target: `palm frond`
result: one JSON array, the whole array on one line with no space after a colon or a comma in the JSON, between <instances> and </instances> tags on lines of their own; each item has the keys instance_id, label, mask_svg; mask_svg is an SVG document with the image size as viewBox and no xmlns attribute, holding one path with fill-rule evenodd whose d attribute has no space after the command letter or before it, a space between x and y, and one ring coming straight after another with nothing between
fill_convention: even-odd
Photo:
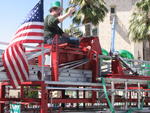
<instances>
[{"instance_id":1,"label":"palm frond","mask_svg":"<svg viewBox=\"0 0 150 113\"><path fill-rule=\"evenodd\" d=\"M73 22L77 24L82 24L80 23L84 24L89 23L89 22L95 25L99 23L99 21L103 21L103 20L105 16L108 11L103 0L70 0L70 3L69 1L70 6L74 6L74 5L76 6L77 4L78 9L76 13L74 13Z\"/></svg>"},{"instance_id":2,"label":"palm frond","mask_svg":"<svg viewBox=\"0 0 150 113\"><path fill-rule=\"evenodd\" d=\"M136 41L140 42L138 41L149 40L150 38L150 20L148 15L150 10L150 0L143 0L141 1L136 4L137 8L136 9L132 15L130 22L129 29L129 37L131 37L133 41L137 42Z\"/></svg>"}]
</instances>

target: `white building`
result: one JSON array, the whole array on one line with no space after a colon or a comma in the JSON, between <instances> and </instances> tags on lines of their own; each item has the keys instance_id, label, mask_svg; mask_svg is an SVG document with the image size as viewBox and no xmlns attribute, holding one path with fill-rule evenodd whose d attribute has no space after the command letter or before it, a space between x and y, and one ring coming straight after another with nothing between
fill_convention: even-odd
<instances>
[{"instance_id":1,"label":"white building","mask_svg":"<svg viewBox=\"0 0 150 113\"><path fill-rule=\"evenodd\" d=\"M97 27L98 34L97 34L99 37L101 45L101 47L107 50L108 51L110 51L111 40L112 28L112 19L113 15L116 15L116 30L115 37L115 50L118 51L124 49L122 50L127 50L131 52L134 55L135 59L143 59L143 43L136 43L130 40L128 36L129 22L130 19L132 14L135 7L136 2L140 0L104 0L106 4L106 6L108 10L108 12L102 23L101 21ZM88 35L92 35L92 28L88 27L91 25L85 25L86 27L86 29L91 30L91 34L87 33L86 34ZM83 32L85 33L85 29L84 31L82 27ZM149 44L144 44L147 45Z\"/></svg>"}]
</instances>

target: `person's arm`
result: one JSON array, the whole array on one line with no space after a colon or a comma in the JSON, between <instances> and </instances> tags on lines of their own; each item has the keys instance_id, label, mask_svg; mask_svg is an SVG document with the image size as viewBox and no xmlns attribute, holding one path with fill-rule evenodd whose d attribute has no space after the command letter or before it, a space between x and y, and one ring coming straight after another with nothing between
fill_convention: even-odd
<instances>
[{"instance_id":1,"label":"person's arm","mask_svg":"<svg viewBox=\"0 0 150 113\"><path fill-rule=\"evenodd\" d=\"M59 16L58 18L59 22L61 22L68 17L72 15L73 12L75 12L75 8L73 7L69 9L67 13L64 14Z\"/></svg>"}]
</instances>

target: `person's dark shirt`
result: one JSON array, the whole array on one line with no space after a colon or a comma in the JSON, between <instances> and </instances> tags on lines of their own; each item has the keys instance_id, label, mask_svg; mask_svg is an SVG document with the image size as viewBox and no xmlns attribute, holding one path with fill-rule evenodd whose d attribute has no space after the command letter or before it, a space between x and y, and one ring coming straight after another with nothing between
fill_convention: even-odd
<instances>
[{"instance_id":1,"label":"person's dark shirt","mask_svg":"<svg viewBox=\"0 0 150 113\"><path fill-rule=\"evenodd\" d=\"M44 21L44 37L51 38L52 38L57 34L61 36L64 32L62 30L58 25L59 24L59 20L55 17L51 15L47 15Z\"/></svg>"}]
</instances>

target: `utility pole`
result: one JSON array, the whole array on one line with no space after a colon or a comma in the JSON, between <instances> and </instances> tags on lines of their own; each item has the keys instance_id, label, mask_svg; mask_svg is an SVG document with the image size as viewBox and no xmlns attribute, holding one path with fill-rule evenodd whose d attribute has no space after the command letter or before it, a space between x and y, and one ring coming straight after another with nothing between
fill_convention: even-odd
<instances>
[{"instance_id":1,"label":"utility pole","mask_svg":"<svg viewBox=\"0 0 150 113\"><path fill-rule=\"evenodd\" d=\"M116 16L114 16L112 22L112 29L111 42L111 46L110 53L112 56L115 51L115 39L116 25Z\"/></svg>"}]
</instances>

